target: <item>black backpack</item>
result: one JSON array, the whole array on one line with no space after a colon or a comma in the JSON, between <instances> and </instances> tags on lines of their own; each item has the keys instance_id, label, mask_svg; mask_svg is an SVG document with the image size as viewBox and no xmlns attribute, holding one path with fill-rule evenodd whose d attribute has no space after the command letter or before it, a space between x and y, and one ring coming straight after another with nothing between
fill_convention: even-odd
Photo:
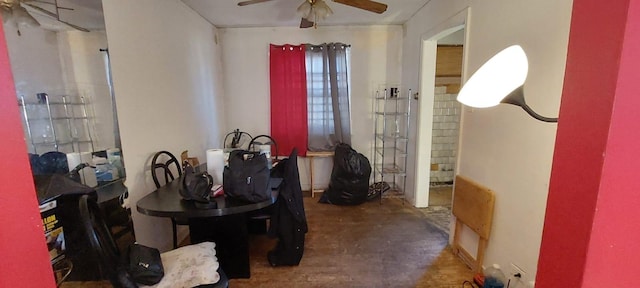
<instances>
[{"instance_id":1,"label":"black backpack","mask_svg":"<svg viewBox=\"0 0 640 288\"><path fill-rule=\"evenodd\" d=\"M268 166L268 162L265 155L258 152L254 152L242 150L234 150L229 154L228 167L224 167L223 176L223 187L225 195L232 198L244 201L255 203L266 201L271 199L270 178L270 170Z\"/></svg>"}]
</instances>

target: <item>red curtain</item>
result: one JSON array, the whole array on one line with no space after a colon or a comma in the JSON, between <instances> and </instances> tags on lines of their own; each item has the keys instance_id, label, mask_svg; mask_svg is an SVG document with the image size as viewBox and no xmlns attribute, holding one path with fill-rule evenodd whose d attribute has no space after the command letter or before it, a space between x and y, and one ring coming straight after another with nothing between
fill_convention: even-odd
<instances>
[{"instance_id":1,"label":"red curtain","mask_svg":"<svg viewBox=\"0 0 640 288\"><path fill-rule=\"evenodd\" d=\"M297 46L286 44L288 45L271 45L270 46L270 71L271 127L271 135L278 145L279 154L288 156L293 148L298 148L298 155L302 156L306 156L308 131L307 114L307 95L306 80L305 57L305 49L304 45Z\"/></svg>"}]
</instances>

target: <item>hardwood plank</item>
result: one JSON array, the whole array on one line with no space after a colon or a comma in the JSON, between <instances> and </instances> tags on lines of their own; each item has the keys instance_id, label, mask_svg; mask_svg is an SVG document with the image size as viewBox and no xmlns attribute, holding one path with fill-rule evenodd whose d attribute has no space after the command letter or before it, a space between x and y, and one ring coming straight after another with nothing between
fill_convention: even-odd
<instances>
[{"instance_id":1,"label":"hardwood plank","mask_svg":"<svg viewBox=\"0 0 640 288\"><path fill-rule=\"evenodd\" d=\"M289 267L270 267L266 257L267 252L275 247L277 241L264 235L250 235L251 279L231 279L230 287L238 288L247 287L434 287L460 287L463 281L472 279L474 272L455 256L448 244L448 232L434 225L424 213L399 199L383 199L382 204L377 200L356 206L338 206L318 203L317 199L306 196L304 202L309 228L306 239L304 256L299 266ZM61 287L72 288L97 287L110 287L106 281L88 282L66 283Z\"/></svg>"}]
</instances>

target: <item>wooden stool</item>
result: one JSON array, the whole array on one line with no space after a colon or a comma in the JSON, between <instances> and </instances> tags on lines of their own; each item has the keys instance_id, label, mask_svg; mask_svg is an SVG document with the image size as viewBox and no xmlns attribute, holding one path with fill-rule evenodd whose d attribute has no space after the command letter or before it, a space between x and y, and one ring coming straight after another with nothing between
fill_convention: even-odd
<instances>
[{"instance_id":1,"label":"wooden stool","mask_svg":"<svg viewBox=\"0 0 640 288\"><path fill-rule=\"evenodd\" d=\"M310 172L310 185L311 197L313 198L315 193L320 193L324 191L324 189L314 189L314 167L313 163L315 157L333 157L335 152L331 151L307 151L306 156L309 160Z\"/></svg>"}]
</instances>

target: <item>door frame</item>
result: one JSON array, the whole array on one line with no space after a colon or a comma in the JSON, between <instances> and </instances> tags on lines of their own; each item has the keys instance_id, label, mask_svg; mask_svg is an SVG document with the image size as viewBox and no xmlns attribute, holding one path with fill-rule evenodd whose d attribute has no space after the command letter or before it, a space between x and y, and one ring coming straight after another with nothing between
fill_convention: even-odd
<instances>
[{"instance_id":1,"label":"door frame","mask_svg":"<svg viewBox=\"0 0 640 288\"><path fill-rule=\"evenodd\" d=\"M415 206L420 208L429 206L430 181L430 177L422 177L422 175L430 175L433 120L436 57L438 40L443 38L461 29L465 29L465 44L468 38L469 32L470 8L467 7L438 25L421 36L421 57L419 87L418 111L422 111L417 117L416 154L417 158L416 162L415 187L416 194L415 201ZM463 46L462 73L462 80L465 80L466 55L467 45ZM462 129L459 130L460 134L462 136ZM456 164L455 172L459 166ZM457 157L459 160L459 153Z\"/></svg>"}]
</instances>

